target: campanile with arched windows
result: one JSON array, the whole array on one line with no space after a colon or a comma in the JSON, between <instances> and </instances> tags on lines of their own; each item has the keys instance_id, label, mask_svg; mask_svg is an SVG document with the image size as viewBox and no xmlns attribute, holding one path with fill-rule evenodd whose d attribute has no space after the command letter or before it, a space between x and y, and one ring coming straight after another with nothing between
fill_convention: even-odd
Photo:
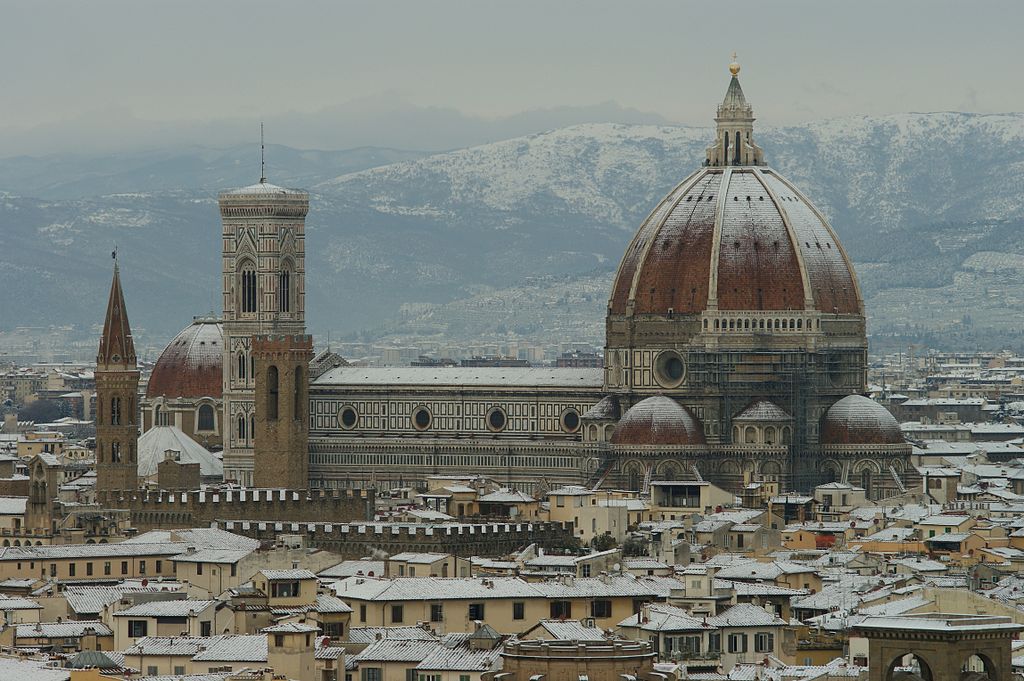
<instances>
[{"instance_id":1,"label":"campanile with arched windows","mask_svg":"<svg viewBox=\"0 0 1024 681\"><path fill-rule=\"evenodd\" d=\"M225 477L252 486L254 478L254 447L258 406L255 398L256 368L251 339L256 335L270 333L295 336L305 335L304 296L304 227L310 199L305 191L278 187L262 178L256 185L221 193L219 199L222 227L223 350L223 400L225 431L223 435Z\"/></svg>"},{"instance_id":2,"label":"campanile with arched windows","mask_svg":"<svg viewBox=\"0 0 1024 681\"><path fill-rule=\"evenodd\" d=\"M252 337L252 355L255 361L255 408L254 486L259 487L284 487L290 489L301 489L308 487L309 467L308 441L309 425L309 386L308 369L313 356L312 337L307 335L268 334Z\"/></svg>"},{"instance_id":3,"label":"campanile with arched windows","mask_svg":"<svg viewBox=\"0 0 1024 681\"><path fill-rule=\"evenodd\" d=\"M100 341L95 374L96 388L96 421L97 493L103 494L121 491L129 492L138 489L136 446L138 435L137 413L138 387L140 377L133 340L120 282L118 265L115 260L114 271L102 335Z\"/></svg>"}]
</instances>

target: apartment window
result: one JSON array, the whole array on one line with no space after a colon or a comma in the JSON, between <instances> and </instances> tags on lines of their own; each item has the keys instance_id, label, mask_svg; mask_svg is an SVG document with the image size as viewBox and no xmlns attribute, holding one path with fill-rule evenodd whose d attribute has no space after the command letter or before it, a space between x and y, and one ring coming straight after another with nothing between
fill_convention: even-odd
<instances>
[{"instance_id":1,"label":"apartment window","mask_svg":"<svg viewBox=\"0 0 1024 681\"><path fill-rule=\"evenodd\" d=\"M177 665L173 667L173 674L177 676L177 675L181 675L181 676L185 675L185 667L183 666Z\"/></svg>"},{"instance_id":2,"label":"apartment window","mask_svg":"<svg viewBox=\"0 0 1024 681\"><path fill-rule=\"evenodd\" d=\"M708 653L721 653L721 634L717 632L708 634Z\"/></svg>"},{"instance_id":3,"label":"apartment window","mask_svg":"<svg viewBox=\"0 0 1024 681\"><path fill-rule=\"evenodd\" d=\"M235 564L231 564L230 569L230 576L235 577L237 574L237 565Z\"/></svg>"},{"instance_id":4,"label":"apartment window","mask_svg":"<svg viewBox=\"0 0 1024 681\"><path fill-rule=\"evenodd\" d=\"M92 576L93 574L93 563L91 562L87 562L86 565L86 575L88 576Z\"/></svg>"},{"instance_id":5,"label":"apartment window","mask_svg":"<svg viewBox=\"0 0 1024 681\"><path fill-rule=\"evenodd\" d=\"M359 607L359 614L361 622L366 622L366 605L362 603Z\"/></svg>"},{"instance_id":6,"label":"apartment window","mask_svg":"<svg viewBox=\"0 0 1024 681\"><path fill-rule=\"evenodd\" d=\"M483 603L471 603L468 607L468 616L469 620L485 620L485 614L484 616L485 609Z\"/></svg>"},{"instance_id":7,"label":"apartment window","mask_svg":"<svg viewBox=\"0 0 1024 681\"><path fill-rule=\"evenodd\" d=\"M612 605L611 600L596 600L591 603L591 617L598 618L604 618L611 617Z\"/></svg>"},{"instance_id":8,"label":"apartment window","mask_svg":"<svg viewBox=\"0 0 1024 681\"><path fill-rule=\"evenodd\" d=\"M210 637L212 634L212 621L200 621L200 628L201 630L200 635L203 637Z\"/></svg>"},{"instance_id":9,"label":"apartment window","mask_svg":"<svg viewBox=\"0 0 1024 681\"><path fill-rule=\"evenodd\" d=\"M299 581L289 581L287 582L274 582L271 586L272 596L282 598L291 598L299 595Z\"/></svg>"},{"instance_id":10,"label":"apartment window","mask_svg":"<svg viewBox=\"0 0 1024 681\"><path fill-rule=\"evenodd\" d=\"M112 572L112 569L111 562L107 561L108 562L104 562L103 570L103 574L106 576L110 576Z\"/></svg>"},{"instance_id":11,"label":"apartment window","mask_svg":"<svg viewBox=\"0 0 1024 681\"><path fill-rule=\"evenodd\" d=\"M404 609L402 605L391 605L391 623L402 623L404 613Z\"/></svg>"},{"instance_id":12,"label":"apartment window","mask_svg":"<svg viewBox=\"0 0 1024 681\"><path fill-rule=\"evenodd\" d=\"M69 577L75 577L76 575L76 564L72 562L68 564L68 573Z\"/></svg>"},{"instance_id":13,"label":"apartment window","mask_svg":"<svg viewBox=\"0 0 1024 681\"><path fill-rule=\"evenodd\" d=\"M197 562L199 563L196 563L196 574L199 575L203 575L203 565L201 562Z\"/></svg>"},{"instance_id":14,"label":"apartment window","mask_svg":"<svg viewBox=\"0 0 1024 681\"><path fill-rule=\"evenodd\" d=\"M525 619L525 602L513 602L513 620L521 620Z\"/></svg>"},{"instance_id":15,"label":"apartment window","mask_svg":"<svg viewBox=\"0 0 1024 681\"><path fill-rule=\"evenodd\" d=\"M683 653L696 654L700 653L700 636L683 636L677 638L677 650Z\"/></svg>"},{"instance_id":16,"label":"apartment window","mask_svg":"<svg viewBox=\"0 0 1024 681\"><path fill-rule=\"evenodd\" d=\"M339 639L344 636L344 627L343 623L335 622L323 623L324 634L330 638Z\"/></svg>"},{"instance_id":17,"label":"apartment window","mask_svg":"<svg viewBox=\"0 0 1024 681\"><path fill-rule=\"evenodd\" d=\"M747 638L746 634L730 634L728 637L728 653L747 653Z\"/></svg>"},{"instance_id":18,"label":"apartment window","mask_svg":"<svg viewBox=\"0 0 1024 681\"><path fill-rule=\"evenodd\" d=\"M148 665L147 668L147 676L157 676L159 672L158 666Z\"/></svg>"},{"instance_id":19,"label":"apartment window","mask_svg":"<svg viewBox=\"0 0 1024 681\"><path fill-rule=\"evenodd\" d=\"M139 574L141 575L145 575L146 573L146 561L144 560L140 560L139 563Z\"/></svg>"},{"instance_id":20,"label":"apartment window","mask_svg":"<svg viewBox=\"0 0 1024 681\"><path fill-rule=\"evenodd\" d=\"M155 560L155 573L158 574L162 572L162 562L161 560L157 560L156 562Z\"/></svg>"},{"instance_id":21,"label":"apartment window","mask_svg":"<svg viewBox=\"0 0 1024 681\"><path fill-rule=\"evenodd\" d=\"M49 569L49 573L51 577L56 577L57 573L57 565L55 564L50 564Z\"/></svg>"},{"instance_id":22,"label":"apartment window","mask_svg":"<svg viewBox=\"0 0 1024 681\"><path fill-rule=\"evenodd\" d=\"M591 576L592 566L589 564L583 564L581 570L581 577L587 578Z\"/></svg>"},{"instance_id":23,"label":"apartment window","mask_svg":"<svg viewBox=\"0 0 1024 681\"><path fill-rule=\"evenodd\" d=\"M774 633L756 633L754 639L755 652L764 653L771 653L774 649Z\"/></svg>"},{"instance_id":24,"label":"apartment window","mask_svg":"<svg viewBox=\"0 0 1024 681\"><path fill-rule=\"evenodd\" d=\"M126 576L129 572L128 565L128 561L122 561L121 564L121 574Z\"/></svg>"},{"instance_id":25,"label":"apartment window","mask_svg":"<svg viewBox=\"0 0 1024 681\"><path fill-rule=\"evenodd\" d=\"M443 622L443 604L432 604L430 607L430 621L436 623Z\"/></svg>"},{"instance_id":26,"label":"apartment window","mask_svg":"<svg viewBox=\"0 0 1024 681\"><path fill-rule=\"evenodd\" d=\"M129 620L128 625L128 635L132 638L139 638L147 636L147 632L148 622L145 620Z\"/></svg>"},{"instance_id":27,"label":"apartment window","mask_svg":"<svg viewBox=\"0 0 1024 681\"><path fill-rule=\"evenodd\" d=\"M274 634L274 646L279 648L284 646L284 634Z\"/></svg>"},{"instance_id":28,"label":"apartment window","mask_svg":"<svg viewBox=\"0 0 1024 681\"><path fill-rule=\"evenodd\" d=\"M383 681L382 669L378 668L361 668L361 681Z\"/></svg>"},{"instance_id":29,"label":"apartment window","mask_svg":"<svg viewBox=\"0 0 1024 681\"><path fill-rule=\"evenodd\" d=\"M567 619L571 617L571 602L556 600L550 603L550 615L552 619L561 619L563 618Z\"/></svg>"}]
</instances>

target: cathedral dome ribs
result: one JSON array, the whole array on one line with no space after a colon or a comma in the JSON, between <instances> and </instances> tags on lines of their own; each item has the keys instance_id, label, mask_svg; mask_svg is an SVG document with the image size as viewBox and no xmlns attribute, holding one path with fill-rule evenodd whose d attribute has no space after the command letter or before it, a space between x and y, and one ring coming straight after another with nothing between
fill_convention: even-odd
<instances>
[{"instance_id":1,"label":"cathedral dome ribs","mask_svg":"<svg viewBox=\"0 0 1024 681\"><path fill-rule=\"evenodd\" d=\"M863 307L853 267L824 216L793 185L765 165L763 152L753 141L753 112L739 85L736 70L716 117L716 142L708 147L706 165L674 188L641 225L623 257L615 277L608 307L609 323L618 320L677 320L700 315L705 331L731 331L820 331L819 315L863 316ZM793 316L806 313L817 318Z\"/></svg>"}]
</instances>

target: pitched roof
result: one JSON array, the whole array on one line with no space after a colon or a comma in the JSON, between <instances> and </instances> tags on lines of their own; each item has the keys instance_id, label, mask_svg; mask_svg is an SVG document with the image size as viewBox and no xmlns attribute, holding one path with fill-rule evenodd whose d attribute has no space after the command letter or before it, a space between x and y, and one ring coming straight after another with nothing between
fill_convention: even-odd
<instances>
[{"instance_id":1,"label":"pitched roof","mask_svg":"<svg viewBox=\"0 0 1024 681\"><path fill-rule=\"evenodd\" d=\"M114 270L102 334L100 340L97 361L98 368L105 366L124 367L134 370L137 363L136 354L119 276L119 268L115 260Z\"/></svg>"},{"instance_id":2,"label":"pitched roof","mask_svg":"<svg viewBox=\"0 0 1024 681\"><path fill-rule=\"evenodd\" d=\"M267 662L267 636L260 634L253 635L224 635L211 637L206 639L207 643L206 649L196 654L192 659L196 661L237 662Z\"/></svg>"},{"instance_id":3,"label":"pitched roof","mask_svg":"<svg viewBox=\"0 0 1024 681\"><path fill-rule=\"evenodd\" d=\"M126 609L115 612L114 617L185 617L199 614L217 602L213 600L194 600L186 599L184 600L152 601L141 603Z\"/></svg>"},{"instance_id":4,"label":"pitched roof","mask_svg":"<svg viewBox=\"0 0 1024 681\"><path fill-rule=\"evenodd\" d=\"M742 627L772 625L785 625L786 621L762 608L748 603L742 603L733 606L718 615L706 618L707 623L715 627Z\"/></svg>"}]
</instances>

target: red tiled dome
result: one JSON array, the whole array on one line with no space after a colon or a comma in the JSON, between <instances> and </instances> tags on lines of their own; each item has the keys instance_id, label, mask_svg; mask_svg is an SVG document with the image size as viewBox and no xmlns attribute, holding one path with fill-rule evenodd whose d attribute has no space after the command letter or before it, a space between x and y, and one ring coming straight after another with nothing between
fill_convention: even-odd
<instances>
[{"instance_id":1,"label":"red tiled dome","mask_svg":"<svg viewBox=\"0 0 1024 681\"><path fill-rule=\"evenodd\" d=\"M699 314L708 308L709 297L716 297L718 311L803 310L852 315L863 313L854 271L829 224L793 185L766 166L746 166L733 168L706 167L691 175L673 190L641 225L619 265L608 306L610 315Z\"/></svg>"},{"instance_id":2,"label":"red tiled dome","mask_svg":"<svg viewBox=\"0 0 1024 681\"><path fill-rule=\"evenodd\" d=\"M905 440L898 423L892 414L884 407L870 398L859 395L850 395L841 399L831 406L823 418L820 441L823 445L890 444L903 444Z\"/></svg>"},{"instance_id":3,"label":"red tiled dome","mask_svg":"<svg viewBox=\"0 0 1024 681\"><path fill-rule=\"evenodd\" d=\"M217 319L197 318L174 338L163 351L154 368L147 385L147 398L163 397L172 399L182 397L192 398L209 397L218 399L222 396L223 348L223 333L221 324Z\"/></svg>"},{"instance_id":4,"label":"red tiled dome","mask_svg":"<svg viewBox=\"0 0 1024 681\"><path fill-rule=\"evenodd\" d=\"M694 445L705 444L702 424L685 408L669 397L657 395L642 400L629 409L618 423L610 439L613 444L629 446L634 445Z\"/></svg>"}]
</instances>

